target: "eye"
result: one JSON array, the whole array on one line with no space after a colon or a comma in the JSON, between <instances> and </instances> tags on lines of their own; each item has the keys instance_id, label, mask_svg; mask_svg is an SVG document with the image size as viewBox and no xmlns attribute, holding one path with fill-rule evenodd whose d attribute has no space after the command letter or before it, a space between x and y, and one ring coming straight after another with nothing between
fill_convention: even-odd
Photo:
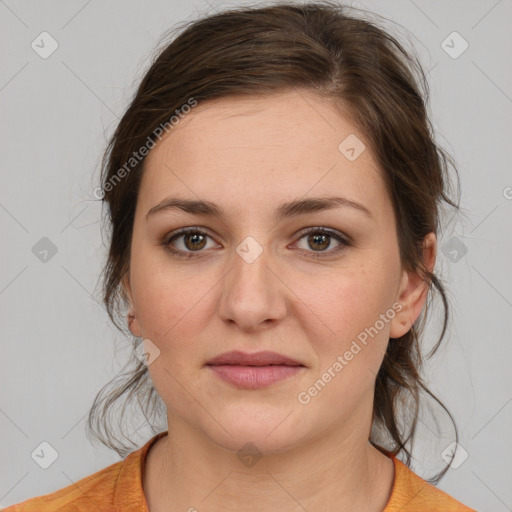
<instances>
[{"instance_id":1,"label":"eye","mask_svg":"<svg viewBox=\"0 0 512 512\"><path fill-rule=\"evenodd\" d=\"M306 239L306 247L299 248L309 256L315 258L326 257L340 252L352 244L338 232L326 228L314 227L301 231L299 241ZM181 228L172 234L163 243L164 247L174 256L182 258L194 257L198 253L206 252L202 249L212 248L207 246L207 241L210 237L207 232L197 227ZM339 244L333 248L329 249L333 240Z\"/></svg>"},{"instance_id":2,"label":"eye","mask_svg":"<svg viewBox=\"0 0 512 512\"><path fill-rule=\"evenodd\" d=\"M178 257L193 257L194 253L203 252L202 250L206 247L209 236L206 232L196 227L189 228L183 228L173 233L171 237L164 241L163 245L174 255ZM181 239L182 240L175 245L175 241ZM176 247L177 244L180 247Z\"/></svg>"},{"instance_id":3,"label":"eye","mask_svg":"<svg viewBox=\"0 0 512 512\"><path fill-rule=\"evenodd\" d=\"M324 257L322 253L326 253L325 256L330 256L338 253L350 245L347 239L337 232L325 228L315 227L301 232L301 236L299 240L306 239L306 244L305 251L315 253L307 255L315 258ZM339 244L330 250L326 250L331 246L333 239Z\"/></svg>"}]
</instances>

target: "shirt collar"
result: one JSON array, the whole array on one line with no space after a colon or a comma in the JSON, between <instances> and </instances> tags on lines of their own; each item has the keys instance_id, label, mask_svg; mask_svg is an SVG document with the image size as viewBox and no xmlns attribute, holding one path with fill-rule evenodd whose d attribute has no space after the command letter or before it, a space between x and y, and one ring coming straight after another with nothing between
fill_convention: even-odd
<instances>
[{"instance_id":1,"label":"shirt collar","mask_svg":"<svg viewBox=\"0 0 512 512\"><path fill-rule=\"evenodd\" d=\"M153 444L162 437L169 433L165 431L156 435L152 438L142 447L128 455L123 462L115 485L114 496L114 510L121 512L149 512L148 505L144 494L143 485L143 478L147 453Z\"/></svg>"}]
</instances>

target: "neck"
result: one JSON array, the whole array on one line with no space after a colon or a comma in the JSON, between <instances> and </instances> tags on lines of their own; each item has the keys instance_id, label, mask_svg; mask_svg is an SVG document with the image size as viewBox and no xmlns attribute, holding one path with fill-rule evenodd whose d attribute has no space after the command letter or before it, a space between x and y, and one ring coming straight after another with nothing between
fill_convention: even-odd
<instances>
[{"instance_id":1,"label":"neck","mask_svg":"<svg viewBox=\"0 0 512 512\"><path fill-rule=\"evenodd\" d=\"M256 511L262 512L279 510L342 511L381 512L384 508L390 495L393 482L394 472L392 460L373 447L356 428L341 437L339 431L323 433L319 438L295 447L289 447L283 452L246 460L245 464L238 458L237 453L219 446L176 417L170 417L168 423L170 427L168 435L163 437L153 446L148 455L144 483L146 498L151 512L170 511L223 511L227 508L243 512Z\"/></svg>"}]
</instances>

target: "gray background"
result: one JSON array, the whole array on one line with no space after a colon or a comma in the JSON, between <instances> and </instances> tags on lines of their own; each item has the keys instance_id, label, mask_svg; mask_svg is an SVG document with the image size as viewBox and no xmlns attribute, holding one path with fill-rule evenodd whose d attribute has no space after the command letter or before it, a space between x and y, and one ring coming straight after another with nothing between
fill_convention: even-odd
<instances>
[{"instance_id":1,"label":"gray background","mask_svg":"<svg viewBox=\"0 0 512 512\"><path fill-rule=\"evenodd\" d=\"M0 407L1 457L0 507L62 488L120 459L113 451L91 445L84 434L85 417L97 391L124 366L131 345L111 325L100 303L98 277L105 252L99 224L101 210L91 191L97 186L101 153L147 64L147 60L163 32L181 21L245 2L183 1L28 1L0 0L0 41L1 160L0 219L2 232L0 290L2 353L0 370L3 382ZM456 158L462 181L462 203L465 213L442 234L437 269L448 286L453 315L449 340L427 368L429 383L454 414L460 429L460 443L469 457L441 481L439 487L479 511L512 511L512 442L509 437L512 417L511 355L512 305L512 236L511 223L512 199L511 146L512 75L510 66L512 1L447 1L394 0L385 2L352 3L395 20L414 35L410 38L430 75L432 118L439 142ZM42 469L30 455L45 440L58 452L58 457L48 469ZM46 30L60 45L52 55L43 60L30 45ZM422 476L430 469L421 453L433 436L425 429L412 467ZM453 59L462 48L461 39L447 39L451 57L441 43L455 30L470 44L465 52ZM46 236L58 250L43 257L37 250ZM142 445L153 433L141 427L134 438ZM449 440L436 447L436 459ZM389 23L389 29L400 37L400 29Z\"/></svg>"}]
</instances>

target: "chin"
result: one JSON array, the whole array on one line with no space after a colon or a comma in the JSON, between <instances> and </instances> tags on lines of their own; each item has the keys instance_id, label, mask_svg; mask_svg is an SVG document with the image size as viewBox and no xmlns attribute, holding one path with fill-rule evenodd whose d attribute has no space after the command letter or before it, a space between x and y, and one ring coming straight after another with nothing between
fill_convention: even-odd
<instances>
[{"instance_id":1,"label":"chin","mask_svg":"<svg viewBox=\"0 0 512 512\"><path fill-rule=\"evenodd\" d=\"M215 422L209 426L213 428L207 434L214 442L224 448L238 453L247 443L251 443L264 455L276 454L285 451L302 439L301 430L290 407L269 409L268 403L265 407L252 407L247 406L232 410L216 417L217 421L225 428L221 427Z\"/></svg>"}]
</instances>

